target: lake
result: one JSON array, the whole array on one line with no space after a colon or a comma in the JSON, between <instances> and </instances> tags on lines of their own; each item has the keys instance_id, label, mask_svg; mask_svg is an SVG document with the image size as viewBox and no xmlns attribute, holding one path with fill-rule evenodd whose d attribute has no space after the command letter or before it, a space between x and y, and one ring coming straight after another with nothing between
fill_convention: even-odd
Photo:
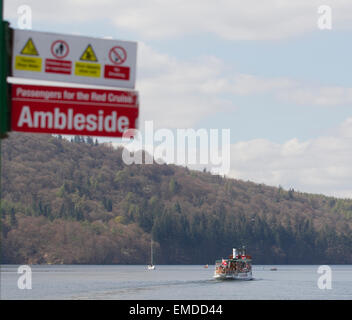
<instances>
[{"instance_id":1,"label":"lake","mask_svg":"<svg viewBox=\"0 0 352 320\"><path fill-rule=\"evenodd\" d=\"M319 266L307 265L276 265L277 271L269 270L274 266L262 265L253 265L253 281L220 280L212 279L214 267L210 265L208 269L198 265L158 265L155 270L148 271L144 265L39 265L31 266L32 272L32 289L19 289L17 283L20 276L17 272L18 266L12 265L1 265L1 299L7 300L12 299L76 299L161 300L239 300L243 299L256 300L268 299L283 300L315 300L319 299L340 300L352 300L352 265L336 265L330 266L332 270L332 289L319 289L317 282L322 275L317 273Z\"/></svg>"}]
</instances>

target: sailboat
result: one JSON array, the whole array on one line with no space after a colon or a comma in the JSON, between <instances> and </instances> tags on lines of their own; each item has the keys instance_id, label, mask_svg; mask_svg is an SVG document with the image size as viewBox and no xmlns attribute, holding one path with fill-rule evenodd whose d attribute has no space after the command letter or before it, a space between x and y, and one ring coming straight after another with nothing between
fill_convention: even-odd
<instances>
[{"instance_id":1,"label":"sailboat","mask_svg":"<svg viewBox=\"0 0 352 320\"><path fill-rule=\"evenodd\" d=\"M148 270L153 270L155 269L155 265L153 263L153 240L151 240L151 262L148 266L148 268L147 266Z\"/></svg>"}]
</instances>

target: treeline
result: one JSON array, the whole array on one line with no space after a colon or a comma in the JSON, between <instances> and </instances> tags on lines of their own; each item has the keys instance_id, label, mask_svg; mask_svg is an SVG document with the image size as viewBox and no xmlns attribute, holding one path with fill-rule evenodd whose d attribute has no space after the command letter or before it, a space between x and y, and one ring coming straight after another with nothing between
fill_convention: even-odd
<instances>
[{"instance_id":1,"label":"treeline","mask_svg":"<svg viewBox=\"0 0 352 320\"><path fill-rule=\"evenodd\" d=\"M352 263L352 200L300 193L292 189L288 190L226 178L171 165L125 165L122 160L122 148L116 149L108 144L99 144L91 138L76 137L70 142L60 136L32 135L12 133L10 138L3 141L3 168L2 173L3 199L1 207L2 237L1 263L72 263L103 264L148 263L150 238L156 241L156 263L213 263L215 259L227 256L233 247L245 245L254 258L254 263L287 263L291 264Z\"/></svg>"}]
</instances>

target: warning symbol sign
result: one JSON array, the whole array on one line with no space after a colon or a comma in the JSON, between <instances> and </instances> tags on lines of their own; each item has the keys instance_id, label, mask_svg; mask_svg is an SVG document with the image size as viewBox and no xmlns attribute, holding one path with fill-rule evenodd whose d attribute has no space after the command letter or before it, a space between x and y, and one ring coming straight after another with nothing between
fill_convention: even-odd
<instances>
[{"instance_id":1,"label":"warning symbol sign","mask_svg":"<svg viewBox=\"0 0 352 320\"><path fill-rule=\"evenodd\" d=\"M11 34L11 63L9 75L16 78L22 78L47 81L57 81L71 83L78 83L86 85L95 85L124 88L135 89L136 76L137 42L109 39L95 38L91 37L26 30L14 29Z\"/></svg>"},{"instance_id":2,"label":"warning symbol sign","mask_svg":"<svg viewBox=\"0 0 352 320\"><path fill-rule=\"evenodd\" d=\"M112 48L111 49L109 52L109 58L111 62L117 65L119 65L125 62L127 57L127 53L126 53L125 49L120 46L116 46Z\"/></svg>"},{"instance_id":3,"label":"warning symbol sign","mask_svg":"<svg viewBox=\"0 0 352 320\"><path fill-rule=\"evenodd\" d=\"M20 53L24 55L31 55L38 56L39 54L36 48L32 39L33 38L29 38L25 45L21 51Z\"/></svg>"},{"instance_id":4,"label":"warning symbol sign","mask_svg":"<svg viewBox=\"0 0 352 320\"><path fill-rule=\"evenodd\" d=\"M68 54L69 52L69 48L68 43L62 40L58 40L54 42L53 42L51 46L51 51L52 55L56 58L61 59L65 58Z\"/></svg>"},{"instance_id":5,"label":"warning symbol sign","mask_svg":"<svg viewBox=\"0 0 352 320\"><path fill-rule=\"evenodd\" d=\"M98 60L92 47L89 43L87 47L84 51L80 58L81 61L84 61L97 62Z\"/></svg>"}]
</instances>

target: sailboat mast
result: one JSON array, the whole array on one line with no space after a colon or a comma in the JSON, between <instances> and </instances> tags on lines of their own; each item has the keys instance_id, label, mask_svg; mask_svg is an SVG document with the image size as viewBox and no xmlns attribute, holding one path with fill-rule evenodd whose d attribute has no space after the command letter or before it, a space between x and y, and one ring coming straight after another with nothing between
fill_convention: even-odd
<instances>
[{"instance_id":1,"label":"sailboat mast","mask_svg":"<svg viewBox=\"0 0 352 320\"><path fill-rule=\"evenodd\" d=\"M151 240L151 265L153 265L153 240Z\"/></svg>"}]
</instances>

